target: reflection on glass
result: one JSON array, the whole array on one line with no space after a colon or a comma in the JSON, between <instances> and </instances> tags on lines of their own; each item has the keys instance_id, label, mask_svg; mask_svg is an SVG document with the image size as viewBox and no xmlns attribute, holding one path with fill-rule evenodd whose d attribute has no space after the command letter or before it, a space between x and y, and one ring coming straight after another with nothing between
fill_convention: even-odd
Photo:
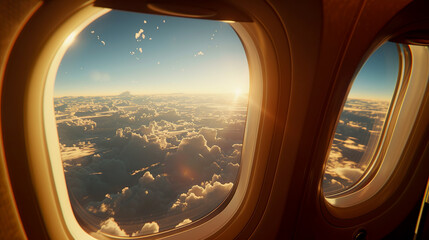
<instances>
[{"instance_id":1,"label":"reflection on glass","mask_svg":"<svg viewBox=\"0 0 429 240\"><path fill-rule=\"evenodd\" d=\"M93 235L136 236L155 233L189 224L209 214L224 201L235 185L239 170L247 107L247 96L249 80L247 62L244 50L238 37L229 25L224 23L112 11L92 23L78 35L61 62L56 79L54 105L62 159L69 196L76 218L84 229Z\"/></svg>"},{"instance_id":2,"label":"reflection on glass","mask_svg":"<svg viewBox=\"0 0 429 240\"><path fill-rule=\"evenodd\" d=\"M374 153L378 145L395 88L398 77L399 65L399 55L398 46L393 43L387 42L375 51L369 58L359 72L355 79L344 107L339 120L325 170L323 182L323 191L326 196L341 192L349 188L359 181L370 164L373 159Z\"/></svg>"}]
</instances>

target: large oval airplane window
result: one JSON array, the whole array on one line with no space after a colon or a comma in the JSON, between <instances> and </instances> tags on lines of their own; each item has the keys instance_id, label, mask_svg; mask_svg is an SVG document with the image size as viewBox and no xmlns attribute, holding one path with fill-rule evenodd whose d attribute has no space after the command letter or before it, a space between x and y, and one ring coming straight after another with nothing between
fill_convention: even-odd
<instances>
[{"instance_id":1,"label":"large oval airplane window","mask_svg":"<svg viewBox=\"0 0 429 240\"><path fill-rule=\"evenodd\" d=\"M330 196L344 192L354 186L364 178L376 163L377 157L383 137L383 132L388 118L388 114L395 91L400 71L400 48L396 43L387 42L377 49L368 59L358 73L354 81L336 127L335 135L325 169L323 181L323 191L326 196Z\"/></svg>"},{"instance_id":2,"label":"large oval airplane window","mask_svg":"<svg viewBox=\"0 0 429 240\"><path fill-rule=\"evenodd\" d=\"M94 236L141 236L176 228L198 221L226 203L236 186L241 164L241 154L246 121L249 84L249 70L245 52L240 40L229 24L220 22L179 18L115 11L111 11L90 24L73 39L68 39L71 44L63 58L56 77L54 93L54 103L60 150L68 192L73 211L82 228Z\"/></svg>"}]
</instances>

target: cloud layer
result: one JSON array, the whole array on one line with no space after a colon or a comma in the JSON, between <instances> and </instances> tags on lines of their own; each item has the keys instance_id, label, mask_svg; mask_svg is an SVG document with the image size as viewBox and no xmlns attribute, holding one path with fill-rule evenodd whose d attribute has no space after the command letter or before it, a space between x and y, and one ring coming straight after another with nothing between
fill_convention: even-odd
<instances>
[{"instance_id":1,"label":"cloud layer","mask_svg":"<svg viewBox=\"0 0 429 240\"><path fill-rule=\"evenodd\" d=\"M388 103L368 100L349 99L346 103L338 124L325 171L323 182L323 189L326 195L346 190L359 181L366 169L372 161L374 152L379 139L381 130L383 127L388 105Z\"/></svg>"},{"instance_id":2,"label":"cloud layer","mask_svg":"<svg viewBox=\"0 0 429 240\"><path fill-rule=\"evenodd\" d=\"M81 223L89 229L97 229L93 234L104 234L120 236L136 236L154 233L188 224L210 213L224 201L233 188L239 171L246 114L237 107L232 110L229 105L231 101L222 96L175 95L169 96L134 96L129 93L118 96L102 97L67 97L55 99L57 125L61 146L65 176L73 207L81 213ZM141 38L143 30L136 33Z\"/></svg>"}]
</instances>

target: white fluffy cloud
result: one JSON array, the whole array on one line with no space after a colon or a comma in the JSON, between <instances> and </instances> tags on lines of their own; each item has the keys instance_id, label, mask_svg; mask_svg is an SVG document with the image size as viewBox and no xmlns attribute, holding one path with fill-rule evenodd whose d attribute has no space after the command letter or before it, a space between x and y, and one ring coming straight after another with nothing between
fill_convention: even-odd
<instances>
[{"instance_id":1,"label":"white fluffy cloud","mask_svg":"<svg viewBox=\"0 0 429 240\"><path fill-rule=\"evenodd\" d=\"M199 56L203 56L204 54L204 52L200 51L199 51L195 54L194 55L195 57Z\"/></svg>"},{"instance_id":2,"label":"white fluffy cloud","mask_svg":"<svg viewBox=\"0 0 429 240\"><path fill-rule=\"evenodd\" d=\"M102 233L117 236L128 236L123 229L121 229L114 219L113 217L109 218L105 221L101 223L100 230L99 229L97 233Z\"/></svg>"},{"instance_id":3,"label":"white fluffy cloud","mask_svg":"<svg viewBox=\"0 0 429 240\"><path fill-rule=\"evenodd\" d=\"M123 162L117 159L101 159L98 157L94 157L90 162L90 163L80 167L81 164L76 164L68 168L65 174L66 179L69 191L73 191L75 198L91 200L102 199L108 193L117 192L133 182L133 179L127 171Z\"/></svg>"},{"instance_id":4,"label":"white fluffy cloud","mask_svg":"<svg viewBox=\"0 0 429 240\"><path fill-rule=\"evenodd\" d=\"M142 29L138 29L140 30L136 33L135 34L135 38L136 40L139 39L142 34L143 34L144 30Z\"/></svg>"},{"instance_id":5,"label":"white fluffy cloud","mask_svg":"<svg viewBox=\"0 0 429 240\"><path fill-rule=\"evenodd\" d=\"M118 129L116 133L116 139L110 144L114 147L119 150L117 154L119 159L123 160L126 165L128 170L133 171L137 169L141 169L155 163L163 161L166 153L165 149L168 145L166 137L162 136L152 135L142 135L135 133L130 130L123 129ZM142 128L139 129L142 131Z\"/></svg>"},{"instance_id":6,"label":"white fluffy cloud","mask_svg":"<svg viewBox=\"0 0 429 240\"><path fill-rule=\"evenodd\" d=\"M149 222L144 224L140 231L133 233L132 236L137 236L150 234L159 232L159 225L154 220L153 222Z\"/></svg>"},{"instance_id":7,"label":"white fluffy cloud","mask_svg":"<svg viewBox=\"0 0 429 240\"><path fill-rule=\"evenodd\" d=\"M208 107L202 107L199 98L191 98L184 96L165 97L161 96L139 97L129 94L114 97L89 97L62 99L55 104L59 107L57 113L65 115L72 111L93 114L89 115L73 116L75 120L65 116L59 125L63 126L60 135L73 144L81 142L86 142L78 153L82 156L79 160L67 161L65 172L68 189L74 198L72 205L84 206L82 210L100 220L100 233L124 236L147 234L190 223L192 219L197 219L212 211L223 201L232 188L239 169L244 127L244 121L238 120L240 115L234 115L234 119L227 117L219 118L211 113L216 110L218 115L224 115L210 103ZM66 135L64 129L79 127L79 131L71 130L76 136ZM157 220L165 214L170 214L167 220ZM82 150L90 147L91 151L84 155ZM73 145L62 145L62 150L65 154L65 149ZM173 203L178 205L172 210Z\"/></svg>"},{"instance_id":8,"label":"white fluffy cloud","mask_svg":"<svg viewBox=\"0 0 429 240\"><path fill-rule=\"evenodd\" d=\"M144 135L153 135L154 133L154 129L156 129L157 125L156 127L156 122L151 122L151 124L149 124L149 126L142 125L140 128L140 133Z\"/></svg>"},{"instance_id":9,"label":"white fluffy cloud","mask_svg":"<svg viewBox=\"0 0 429 240\"><path fill-rule=\"evenodd\" d=\"M192 222L192 220L188 218L186 219L185 219L174 227L178 228L176 227L182 227L180 226L186 225Z\"/></svg>"},{"instance_id":10,"label":"white fluffy cloud","mask_svg":"<svg viewBox=\"0 0 429 240\"><path fill-rule=\"evenodd\" d=\"M359 151L365 151L366 147L366 145L356 143L356 142L352 140L356 138L349 137L343 142L343 146L347 148Z\"/></svg>"},{"instance_id":11,"label":"white fluffy cloud","mask_svg":"<svg viewBox=\"0 0 429 240\"><path fill-rule=\"evenodd\" d=\"M202 154L207 154L210 150L211 149L207 146L207 142L203 135L198 135L196 136L182 139L178 147L178 151L184 152L189 154L193 154L197 153Z\"/></svg>"},{"instance_id":12,"label":"white fluffy cloud","mask_svg":"<svg viewBox=\"0 0 429 240\"><path fill-rule=\"evenodd\" d=\"M57 128L61 143L69 145L78 141L86 135L89 131L93 131L96 127L97 123L93 121L94 120L77 118L59 122L57 124Z\"/></svg>"},{"instance_id":13,"label":"white fluffy cloud","mask_svg":"<svg viewBox=\"0 0 429 240\"><path fill-rule=\"evenodd\" d=\"M140 183L149 183L154 181L155 179L149 171L146 171L144 174L139 180Z\"/></svg>"},{"instance_id":14,"label":"white fluffy cloud","mask_svg":"<svg viewBox=\"0 0 429 240\"><path fill-rule=\"evenodd\" d=\"M200 129L199 134L203 135L207 141L207 145L210 146L214 145L219 138L217 138L217 130L213 128L210 128L204 127Z\"/></svg>"},{"instance_id":15,"label":"white fluffy cloud","mask_svg":"<svg viewBox=\"0 0 429 240\"><path fill-rule=\"evenodd\" d=\"M156 118L159 120L165 120L171 122L175 122L179 120L181 116L180 115L177 111L176 109L172 109L167 111L161 112L159 112L159 116Z\"/></svg>"},{"instance_id":16,"label":"white fluffy cloud","mask_svg":"<svg viewBox=\"0 0 429 240\"><path fill-rule=\"evenodd\" d=\"M182 193L176 201L171 207L172 210L179 210L183 211L203 205L207 206L211 208L215 207L224 199L233 187L233 183L227 183L223 184L217 181L212 181L204 182L201 186L197 185L192 186L186 193ZM217 179L219 175L214 175L212 179Z\"/></svg>"}]
</instances>

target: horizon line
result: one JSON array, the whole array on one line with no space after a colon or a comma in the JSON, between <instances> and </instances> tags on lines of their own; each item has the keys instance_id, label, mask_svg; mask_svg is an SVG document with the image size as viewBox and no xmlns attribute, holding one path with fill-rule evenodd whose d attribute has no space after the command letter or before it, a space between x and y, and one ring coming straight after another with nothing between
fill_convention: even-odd
<instances>
[{"instance_id":1,"label":"horizon line","mask_svg":"<svg viewBox=\"0 0 429 240\"><path fill-rule=\"evenodd\" d=\"M126 91L118 94L103 94L97 95L93 94L89 95L82 94L78 95L71 94L59 95L54 95L54 98L73 97L107 97L128 96L140 96L161 95L234 95L237 93L233 92L224 92L206 93L208 92L200 93L184 93L180 92L164 93L146 93L134 94L128 93L130 94L123 94L130 91ZM240 93L240 95L249 95L249 93L247 92L242 92L244 93Z\"/></svg>"}]
</instances>

